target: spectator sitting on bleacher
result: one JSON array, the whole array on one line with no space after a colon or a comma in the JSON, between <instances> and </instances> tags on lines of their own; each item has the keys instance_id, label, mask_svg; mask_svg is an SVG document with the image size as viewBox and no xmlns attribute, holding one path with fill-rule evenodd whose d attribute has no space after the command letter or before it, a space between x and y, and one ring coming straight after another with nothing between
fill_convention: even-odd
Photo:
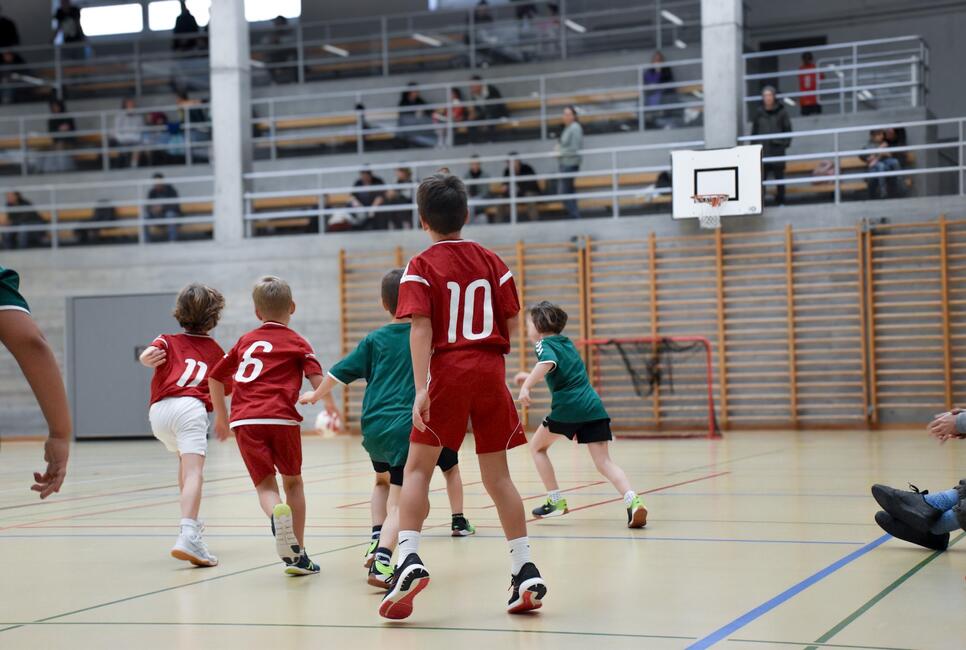
<instances>
[{"instance_id":1,"label":"spectator sitting on bleacher","mask_svg":"<svg viewBox=\"0 0 966 650\"><path fill-rule=\"evenodd\" d=\"M469 198L472 199L478 198L483 199L490 197L490 191L487 181L487 177L478 159L478 154L473 154L466 174L464 178L467 192ZM478 206L470 206L471 218L471 222L478 223L484 223L488 221L486 209Z\"/></svg>"},{"instance_id":2,"label":"spectator sitting on bleacher","mask_svg":"<svg viewBox=\"0 0 966 650\"><path fill-rule=\"evenodd\" d=\"M783 105L777 101L775 87L768 85L762 89L762 103L758 108L752 123L752 134L757 135L786 133L792 130L789 116ZM763 157L769 157L783 156L791 143L791 138L774 138L760 141L763 146ZM770 175L776 180L780 181L784 179L785 161L766 162L763 166L763 181ZM784 204L785 196L785 184L777 184L776 189L776 202L779 206Z\"/></svg>"},{"instance_id":3,"label":"spectator sitting on bleacher","mask_svg":"<svg viewBox=\"0 0 966 650\"><path fill-rule=\"evenodd\" d=\"M362 208L379 207L385 203L385 190L356 190L351 195L350 206L356 208ZM379 224L375 216L380 213L367 210L362 210L353 214L355 229L362 230L368 230L375 229ZM352 186L358 188L384 185L383 179L374 175L369 168L362 168L359 177Z\"/></svg>"},{"instance_id":4,"label":"spectator sitting on bleacher","mask_svg":"<svg viewBox=\"0 0 966 650\"><path fill-rule=\"evenodd\" d=\"M907 146L907 136L905 127L890 127L885 129L884 134L884 138L889 147L903 147ZM909 165L909 152L904 151L900 152L893 152L893 156L898 160L901 168L907 168Z\"/></svg>"},{"instance_id":5,"label":"spectator sitting on bleacher","mask_svg":"<svg viewBox=\"0 0 966 650\"><path fill-rule=\"evenodd\" d=\"M11 87L21 81L21 76L26 72L23 68L25 61L17 52L11 50L7 50L0 53L0 81L5 87L0 94L0 100L3 103L14 103L21 100L23 88Z\"/></svg>"},{"instance_id":6,"label":"spectator sitting on bleacher","mask_svg":"<svg viewBox=\"0 0 966 650\"><path fill-rule=\"evenodd\" d=\"M403 91L398 106L398 126L404 128L425 125L431 125L433 121L428 111L425 107L427 103L421 96L417 82L413 81L407 84L407 89ZM431 130L404 130L399 133L400 139L415 146L432 147L436 145L436 134Z\"/></svg>"},{"instance_id":7,"label":"spectator sitting on bleacher","mask_svg":"<svg viewBox=\"0 0 966 650\"><path fill-rule=\"evenodd\" d=\"M143 140L146 146L149 165L158 165L167 163L167 147L170 137L167 114L160 111L150 112L147 118L147 127L144 134Z\"/></svg>"},{"instance_id":8,"label":"spectator sitting on bleacher","mask_svg":"<svg viewBox=\"0 0 966 650\"><path fill-rule=\"evenodd\" d=\"M458 128L454 125L461 122L465 122L467 118L467 108L463 102L462 92L456 87L451 87L449 104L452 108L452 113L447 107L439 108L432 113L432 121L437 124L437 144L441 147L454 144L448 139L448 127L447 123L451 121L454 124L453 129Z\"/></svg>"},{"instance_id":9,"label":"spectator sitting on bleacher","mask_svg":"<svg viewBox=\"0 0 966 650\"><path fill-rule=\"evenodd\" d=\"M374 214L375 229L383 230L388 229L392 230L411 229L413 221L412 202L412 191L405 188L394 188L386 191L384 201L385 205L406 205L406 209L388 212L378 212ZM395 172L395 184L412 184L412 170L407 167L398 167Z\"/></svg>"},{"instance_id":10,"label":"spectator sitting on bleacher","mask_svg":"<svg viewBox=\"0 0 966 650\"><path fill-rule=\"evenodd\" d=\"M176 219L183 215L180 203L172 201L180 196L174 187L167 183L163 182L164 176L160 173L155 173L152 177L156 181L149 191L147 198L148 202L145 219ZM178 237L178 226L172 222L159 227L163 235L154 234L155 227L145 226L145 237L149 242L168 241L176 241Z\"/></svg>"},{"instance_id":11,"label":"spectator sitting on bleacher","mask_svg":"<svg viewBox=\"0 0 966 650\"><path fill-rule=\"evenodd\" d=\"M536 174L533 167L519 159L516 152L510 152L509 160L503 174L504 178L508 178L510 174L510 165L513 164L513 173L515 177L532 176ZM540 185L537 179L516 180L515 187L515 195L517 199L542 195ZM526 215L526 219L530 221L536 221L539 217L537 202L517 203L517 214L519 219L521 211ZM506 222L510 220L510 204L500 206L500 220ZM500 188L500 196L504 198L510 198L510 183L503 183Z\"/></svg>"},{"instance_id":12,"label":"spectator sitting on bleacher","mask_svg":"<svg viewBox=\"0 0 966 650\"><path fill-rule=\"evenodd\" d=\"M880 129L870 131L870 140L862 149L875 152L861 155L860 158L866 163L868 172L893 172L900 169L900 162L891 152L878 150L889 147L889 143L885 140L885 132ZM899 196L897 175L889 175L884 177L885 197L882 196L882 184L879 177L871 177L867 179L868 198L872 200L882 198L894 198Z\"/></svg>"},{"instance_id":13,"label":"spectator sitting on bleacher","mask_svg":"<svg viewBox=\"0 0 966 650\"><path fill-rule=\"evenodd\" d=\"M824 74L814 72L816 66L811 52L806 52L802 54L802 62L799 70L798 81L800 93L807 93L817 90L817 84L818 80L824 78ZM806 116L816 114L821 114L822 107L818 100L817 94L801 94L799 98L800 111L802 116Z\"/></svg>"},{"instance_id":14,"label":"spectator sitting on bleacher","mask_svg":"<svg viewBox=\"0 0 966 650\"><path fill-rule=\"evenodd\" d=\"M666 99L670 99L675 90L666 88L647 88L654 85L673 83L674 79L672 68L665 66L665 58L662 52L656 50L651 57L651 66L643 72L644 98L645 107L650 108L660 106L666 103ZM648 110L645 114L645 124L650 127L660 126L666 112L659 110Z\"/></svg>"},{"instance_id":15,"label":"spectator sitting on bleacher","mask_svg":"<svg viewBox=\"0 0 966 650\"><path fill-rule=\"evenodd\" d=\"M32 203L23 197L19 191L7 191L6 196L6 205L8 209L5 216L4 226L32 226L41 225L46 223L36 211L31 209ZM43 231L23 231L14 233L5 233L2 238L3 248L10 249L20 249L46 246L49 239L47 233ZM11 211L10 208L17 208Z\"/></svg>"},{"instance_id":16,"label":"spectator sitting on bleacher","mask_svg":"<svg viewBox=\"0 0 966 650\"><path fill-rule=\"evenodd\" d=\"M181 0L181 10L176 20L173 31L172 49L177 52L188 52L198 49L200 27L195 18L187 7L185 0Z\"/></svg>"},{"instance_id":17,"label":"spectator sitting on bleacher","mask_svg":"<svg viewBox=\"0 0 966 650\"><path fill-rule=\"evenodd\" d=\"M116 115L111 140L112 145L123 149L119 156L120 166L138 167L142 152L138 147L142 142L144 126L144 116L136 111L136 104L133 98L128 97L123 100L121 107L122 111Z\"/></svg>"},{"instance_id":18,"label":"spectator sitting on bleacher","mask_svg":"<svg viewBox=\"0 0 966 650\"><path fill-rule=\"evenodd\" d=\"M189 97L187 91L179 91L177 95L176 103L178 107L178 115L179 121L175 132L169 140L169 145L186 145L190 136L192 158L194 162L208 159L207 143L210 142L210 128L206 112L200 100ZM175 156L184 155L184 147L170 146L168 151Z\"/></svg>"},{"instance_id":19,"label":"spectator sitting on bleacher","mask_svg":"<svg viewBox=\"0 0 966 650\"><path fill-rule=\"evenodd\" d=\"M51 137L54 151L43 155L41 166L43 172L50 173L72 171L76 166L73 157L64 150L74 147L77 138L65 134L73 133L77 129L73 117L64 116L66 109L64 102L59 99L54 99L48 102L52 117L48 119L48 131Z\"/></svg>"},{"instance_id":20,"label":"spectator sitting on bleacher","mask_svg":"<svg viewBox=\"0 0 966 650\"><path fill-rule=\"evenodd\" d=\"M0 49L5 48L15 47L20 45L20 39L18 29L15 22L10 18L3 14L2 8L0 8Z\"/></svg>"},{"instance_id":21,"label":"spectator sitting on bleacher","mask_svg":"<svg viewBox=\"0 0 966 650\"><path fill-rule=\"evenodd\" d=\"M469 86L470 109L468 115L471 121L491 121L491 123L475 127L471 131L474 141L479 141L481 137L492 141L496 126L494 121L507 119L510 115L509 107L502 101L502 96L497 87L491 84L484 83L480 76L474 75L471 79Z\"/></svg>"}]
</instances>

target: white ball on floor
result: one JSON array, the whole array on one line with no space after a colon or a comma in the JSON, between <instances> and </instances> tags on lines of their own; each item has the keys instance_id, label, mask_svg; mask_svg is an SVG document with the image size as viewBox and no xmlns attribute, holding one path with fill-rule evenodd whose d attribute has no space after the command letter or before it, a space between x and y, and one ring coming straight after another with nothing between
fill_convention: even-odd
<instances>
[{"instance_id":1,"label":"white ball on floor","mask_svg":"<svg viewBox=\"0 0 966 650\"><path fill-rule=\"evenodd\" d=\"M335 437L341 429L341 422L339 416L323 410L318 415L315 422L316 433L325 438L331 437Z\"/></svg>"}]
</instances>

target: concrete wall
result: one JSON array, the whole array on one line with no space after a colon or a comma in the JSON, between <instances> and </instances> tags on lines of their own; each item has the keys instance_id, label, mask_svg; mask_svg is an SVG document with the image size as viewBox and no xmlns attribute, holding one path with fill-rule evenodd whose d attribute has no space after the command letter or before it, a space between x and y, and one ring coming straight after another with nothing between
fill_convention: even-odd
<instances>
[{"instance_id":1,"label":"concrete wall","mask_svg":"<svg viewBox=\"0 0 966 650\"><path fill-rule=\"evenodd\" d=\"M190 281L208 282L225 292L228 305L216 336L225 345L231 345L240 334L256 325L249 298L251 283L260 275L272 272L290 281L299 307L292 324L311 341L323 363L331 364L339 355L338 249L345 248L354 256L399 245L415 250L428 243L424 234L415 230L390 233L356 233L249 240L230 246L196 242L146 247L68 249L55 252L4 252L1 264L21 271L23 291L30 301L35 317L47 334L59 358L63 361L65 304L67 296L176 291ZM810 227L850 225L863 218L888 218L894 221L928 221L944 211L950 218L966 218L966 207L960 198L942 197L926 200L912 199L848 204L840 206L816 205L768 209L763 216L734 218L725 226L729 232L774 230L807 221ZM665 215L659 216L526 224L477 226L468 228L465 235L489 245L526 241L565 241L578 234L604 239L641 238L652 230L662 236L699 232L694 222L675 222ZM6 350L0 350L0 432L3 436L43 432L42 421L24 380Z\"/></svg>"}]
</instances>

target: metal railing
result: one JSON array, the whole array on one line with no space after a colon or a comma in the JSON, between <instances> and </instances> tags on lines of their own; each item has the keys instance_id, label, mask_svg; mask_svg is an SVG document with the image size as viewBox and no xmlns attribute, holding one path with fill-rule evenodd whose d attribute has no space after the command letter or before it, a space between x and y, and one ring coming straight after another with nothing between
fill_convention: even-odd
<instances>
[{"instance_id":1,"label":"metal railing","mask_svg":"<svg viewBox=\"0 0 966 650\"><path fill-rule=\"evenodd\" d=\"M78 111L0 118L0 168L15 169L22 175L101 169L105 171L114 167L135 167L142 165L209 163L212 131L208 104L198 102L182 105L168 105L136 108L129 110ZM71 120L75 128L67 131L50 130L49 123L52 119ZM132 116L138 124L136 132L117 128L118 120ZM152 123L159 115L158 124Z\"/></svg>"},{"instance_id":2,"label":"metal railing","mask_svg":"<svg viewBox=\"0 0 966 650\"><path fill-rule=\"evenodd\" d=\"M822 107L838 113L852 113L883 108L914 107L923 105L928 88L929 48L920 36L901 36L889 38L749 53L744 54L746 95L743 99L746 123L753 106L761 101L760 90L765 84L775 86L781 100L790 106L800 103L803 97L815 98ZM798 80L800 75L815 75L815 90L799 91ZM807 52L814 54L816 68L799 70L800 56ZM761 70L764 61L774 66L775 70Z\"/></svg>"},{"instance_id":3,"label":"metal railing","mask_svg":"<svg viewBox=\"0 0 966 650\"><path fill-rule=\"evenodd\" d=\"M547 139L560 122L560 111L570 103L576 106L587 129L594 133L700 125L703 96L700 59L686 59L654 65L644 64L525 76L489 77L479 83L499 89L501 98L485 99L472 95L473 80L257 99L252 102L257 116L252 120L259 135L254 138L255 149L267 150L270 159L278 158L280 149L291 150L303 145L315 151L321 146L340 147L362 153L388 141L393 148L428 147L486 140ZM644 85L644 72L650 68L669 68L679 80ZM398 106L396 101L407 92L416 92L424 103L417 106ZM341 106L345 109L326 111L325 106ZM454 90L459 92L463 99L454 99Z\"/></svg>"},{"instance_id":4,"label":"metal railing","mask_svg":"<svg viewBox=\"0 0 966 650\"><path fill-rule=\"evenodd\" d=\"M474 9L407 13L370 18L255 26L250 30L253 76L255 83L296 83L339 76L384 76L412 70L449 69L455 66L473 68L494 64L559 59L618 49L662 48L680 40L696 44L700 39L699 0L653 0L647 3L619 0L602 9L595 0L537 1L531 3L537 14L518 18L519 5L491 5L485 15ZM171 33L144 33L132 38L93 38L83 43L13 48L26 63L5 68L0 83L0 95L7 90L30 96L37 87L46 93L131 94L166 91L170 85L191 89L208 88L207 34L198 33L197 50L173 52ZM670 11L681 23L670 22L661 12Z\"/></svg>"},{"instance_id":5,"label":"metal railing","mask_svg":"<svg viewBox=\"0 0 966 650\"><path fill-rule=\"evenodd\" d=\"M791 166L798 175L784 178L766 177L763 182L764 189L784 187L787 192L801 193L815 200L832 201L837 204L846 200L888 198L950 194L966 195L966 118L939 119L881 123L850 127L781 133L781 138L789 138L800 147L805 140L815 152L764 156L763 163L767 177L770 168L779 167L786 173ZM871 132L890 130L903 134L893 144L871 145ZM741 136L740 143L765 143L776 138L776 134ZM910 142L907 133L912 130L922 133L921 142ZM876 158L894 158L897 162L877 164Z\"/></svg>"},{"instance_id":6,"label":"metal railing","mask_svg":"<svg viewBox=\"0 0 966 650\"><path fill-rule=\"evenodd\" d=\"M0 188L0 196L7 200L0 206L0 249L57 248L64 246L116 243L141 243L210 238L213 230L213 176L187 176L179 177L132 179L121 181L49 184L25 186L9 186ZM174 189L178 196L168 198L166 190L154 198L149 198L152 186L165 185ZM27 202L11 201L17 195Z\"/></svg>"}]
</instances>

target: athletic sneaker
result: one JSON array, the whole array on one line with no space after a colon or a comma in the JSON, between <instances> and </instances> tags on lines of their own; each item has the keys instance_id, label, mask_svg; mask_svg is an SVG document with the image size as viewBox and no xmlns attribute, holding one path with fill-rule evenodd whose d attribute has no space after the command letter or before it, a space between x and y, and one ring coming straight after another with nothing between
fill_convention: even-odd
<instances>
[{"instance_id":1,"label":"athletic sneaker","mask_svg":"<svg viewBox=\"0 0 966 650\"><path fill-rule=\"evenodd\" d=\"M924 496L929 491L921 492L916 486L910 485L913 491L906 491L879 484L875 484L871 489L872 495L883 510L893 517L921 532L928 532L931 527L942 514L940 510L930 505L925 501Z\"/></svg>"},{"instance_id":2,"label":"athletic sneaker","mask_svg":"<svg viewBox=\"0 0 966 650\"><path fill-rule=\"evenodd\" d=\"M555 502L551 501L548 496L547 502L532 510L532 514L537 517L544 518L555 517L563 515L569 512L566 499L561 499Z\"/></svg>"},{"instance_id":3,"label":"athletic sneaker","mask_svg":"<svg viewBox=\"0 0 966 650\"><path fill-rule=\"evenodd\" d=\"M210 553L202 535L203 525L195 530L184 526L182 531L170 553L172 557L189 562L196 566L203 567L212 567L218 564L218 558Z\"/></svg>"},{"instance_id":4,"label":"athletic sneaker","mask_svg":"<svg viewBox=\"0 0 966 650\"><path fill-rule=\"evenodd\" d=\"M452 519L451 529L453 537L463 537L475 534L476 530L474 526L469 523L465 516L461 515L455 515Z\"/></svg>"},{"instance_id":5,"label":"athletic sneaker","mask_svg":"<svg viewBox=\"0 0 966 650\"><path fill-rule=\"evenodd\" d=\"M950 535L947 533L940 535L919 531L883 511L878 511L875 516L876 523L887 533L898 539L912 543L932 550L943 551L948 547Z\"/></svg>"},{"instance_id":6,"label":"athletic sneaker","mask_svg":"<svg viewBox=\"0 0 966 650\"><path fill-rule=\"evenodd\" d=\"M416 595L428 586L430 579L429 573L416 553L411 553L395 571L386 594L379 608L379 615L385 618L397 620L407 618L413 612L413 601Z\"/></svg>"},{"instance_id":7,"label":"athletic sneaker","mask_svg":"<svg viewBox=\"0 0 966 650\"><path fill-rule=\"evenodd\" d=\"M507 608L508 613L516 614L542 608L542 601L548 590L537 568L531 561L523 566L518 574L511 576L511 595Z\"/></svg>"},{"instance_id":8,"label":"athletic sneaker","mask_svg":"<svg viewBox=\"0 0 966 650\"><path fill-rule=\"evenodd\" d=\"M282 503L275 506L273 510L272 523L273 532L275 536L277 553L282 561L287 565L296 565L304 554L298 542L294 532L292 509L286 504Z\"/></svg>"},{"instance_id":9,"label":"athletic sneaker","mask_svg":"<svg viewBox=\"0 0 966 650\"><path fill-rule=\"evenodd\" d=\"M379 537L371 539L371 540L365 552L365 559L364 564L365 568L370 568L372 565L374 560L375 552L379 545Z\"/></svg>"},{"instance_id":10,"label":"athletic sneaker","mask_svg":"<svg viewBox=\"0 0 966 650\"><path fill-rule=\"evenodd\" d=\"M295 563L287 563L285 571L286 574L294 576L301 576L318 574L320 570L319 566L312 561L304 551Z\"/></svg>"},{"instance_id":11,"label":"athletic sneaker","mask_svg":"<svg viewBox=\"0 0 966 650\"><path fill-rule=\"evenodd\" d=\"M393 569L391 565L384 564L378 560L374 560L369 569L367 581L370 586L386 589L390 586L393 574Z\"/></svg>"},{"instance_id":12,"label":"athletic sneaker","mask_svg":"<svg viewBox=\"0 0 966 650\"><path fill-rule=\"evenodd\" d=\"M627 525L628 528L641 528L645 526L647 522L647 516L648 512L646 508L643 504L639 496L635 496L627 510L627 516L628 520Z\"/></svg>"}]
</instances>

